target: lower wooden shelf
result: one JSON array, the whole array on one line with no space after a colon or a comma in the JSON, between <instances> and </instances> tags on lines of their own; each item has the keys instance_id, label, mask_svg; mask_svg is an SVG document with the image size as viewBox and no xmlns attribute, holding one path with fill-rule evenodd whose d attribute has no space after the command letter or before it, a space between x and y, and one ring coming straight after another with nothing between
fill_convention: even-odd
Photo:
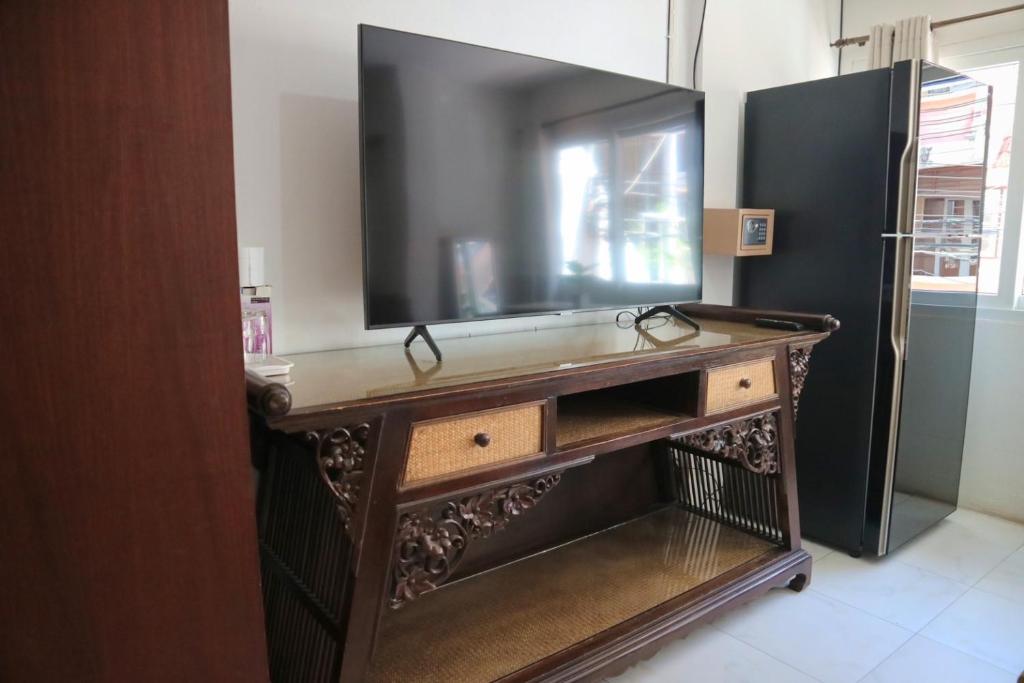
<instances>
[{"instance_id":1,"label":"lower wooden shelf","mask_svg":"<svg viewBox=\"0 0 1024 683\"><path fill-rule=\"evenodd\" d=\"M368 680L374 683L443 682L458 681L468 683L494 681L679 596L755 558L779 550L776 545L683 510L674 505L604 531L444 587L384 616Z\"/></svg>"}]
</instances>

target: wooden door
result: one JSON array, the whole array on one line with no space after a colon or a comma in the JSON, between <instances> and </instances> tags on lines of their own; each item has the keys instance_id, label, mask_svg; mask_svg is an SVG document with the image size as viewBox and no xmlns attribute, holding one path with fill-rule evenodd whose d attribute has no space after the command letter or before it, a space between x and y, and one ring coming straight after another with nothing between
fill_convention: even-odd
<instances>
[{"instance_id":1,"label":"wooden door","mask_svg":"<svg viewBox=\"0 0 1024 683\"><path fill-rule=\"evenodd\" d=\"M227 1L199 0L53 2L6 0L0 3L0 452L0 681L256 681L267 680L241 358L234 201Z\"/></svg>"}]
</instances>

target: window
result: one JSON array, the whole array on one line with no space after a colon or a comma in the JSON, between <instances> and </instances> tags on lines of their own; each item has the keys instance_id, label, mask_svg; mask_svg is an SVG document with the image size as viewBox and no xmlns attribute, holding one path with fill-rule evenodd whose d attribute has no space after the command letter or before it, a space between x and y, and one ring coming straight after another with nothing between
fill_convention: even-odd
<instances>
[{"instance_id":1,"label":"window","mask_svg":"<svg viewBox=\"0 0 1024 683\"><path fill-rule=\"evenodd\" d=\"M978 287L979 294L998 295L1003 253L1009 173L1009 159L1012 142L1019 67L1017 61L1007 64L964 70L969 76L992 86L992 95L988 157L985 190L985 214L982 219L982 245ZM965 215L961 207L959 215Z\"/></svg>"},{"instance_id":2,"label":"window","mask_svg":"<svg viewBox=\"0 0 1024 683\"><path fill-rule=\"evenodd\" d=\"M977 80L992 86L991 112L983 203L977 200L960 201L952 196L941 207L936 204L925 207L925 213L938 212L947 220L970 221L981 214L981 248L978 268L979 307L1009 309L1021 306L1024 301L1024 285L1021 280L1024 264L1021 254L1021 224L1024 207L1024 155L1012 157L1014 132L1024 133L1024 107L1017 108L1016 103L1024 91L1024 47L1002 47L994 50L985 40L967 42L945 48L939 60L943 65L960 71ZM939 263L936 268L953 268ZM955 49L962 55L950 54Z\"/></svg>"},{"instance_id":3,"label":"window","mask_svg":"<svg viewBox=\"0 0 1024 683\"><path fill-rule=\"evenodd\" d=\"M981 209L985 188L987 146L985 134L990 108L989 88L966 76L949 77L947 71L925 70L920 99L920 123L918 135L918 170L915 203L915 231L912 287L915 292L941 292L955 295L970 294L971 298L980 285L979 254L983 237Z\"/></svg>"}]
</instances>

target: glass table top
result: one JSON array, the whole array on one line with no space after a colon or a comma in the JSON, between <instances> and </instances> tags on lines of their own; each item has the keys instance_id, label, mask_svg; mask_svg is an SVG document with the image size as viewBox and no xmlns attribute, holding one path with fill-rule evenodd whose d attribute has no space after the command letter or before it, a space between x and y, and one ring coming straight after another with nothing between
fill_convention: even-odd
<instances>
[{"instance_id":1,"label":"glass table top","mask_svg":"<svg viewBox=\"0 0 1024 683\"><path fill-rule=\"evenodd\" d=\"M293 396L290 416L400 395L480 382L523 377L611 362L668 355L684 355L721 347L751 344L801 334L790 331L761 328L748 324L703 319L700 332L674 320L652 319L648 328L621 327L614 323L603 322L595 324L439 340L444 360L438 363L424 342L416 339L408 351L400 344L288 355L283 356L295 364L288 376L269 379L286 385Z\"/></svg>"}]
</instances>

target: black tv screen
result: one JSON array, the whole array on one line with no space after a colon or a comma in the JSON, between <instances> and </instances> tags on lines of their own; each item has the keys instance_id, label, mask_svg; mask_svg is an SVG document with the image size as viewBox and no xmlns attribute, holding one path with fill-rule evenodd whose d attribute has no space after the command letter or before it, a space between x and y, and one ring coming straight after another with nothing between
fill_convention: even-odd
<instances>
[{"instance_id":1,"label":"black tv screen","mask_svg":"<svg viewBox=\"0 0 1024 683\"><path fill-rule=\"evenodd\" d=\"M701 300L703 178L703 93L651 81L534 57L375 27L360 26L360 85L365 313L368 328L484 319L575 310L621 308Z\"/></svg>"}]
</instances>

